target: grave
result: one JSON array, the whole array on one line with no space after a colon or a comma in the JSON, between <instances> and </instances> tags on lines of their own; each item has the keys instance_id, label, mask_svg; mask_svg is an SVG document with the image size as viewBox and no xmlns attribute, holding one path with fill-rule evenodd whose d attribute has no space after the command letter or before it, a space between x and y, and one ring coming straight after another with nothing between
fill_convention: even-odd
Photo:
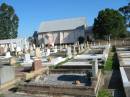
<instances>
[{"instance_id":1,"label":"grave","mask_svg":"<svg viewBox=\"0 0 130 97\"><path fill-rule=\"evenodd\" d=\"M16 63L16 58L15 57L11 57L9 61L10 65L15 65Z\"/></svg>"},{"instance_id":2,"label":"grave","mask_svg":"<svg viewBox=\"0 0 130 97\"><path fill-rule=\"evenodd\" d=\"M2 66L4 65L0 66L0 89L3 88L4 88L14 83L15 75L15 68L12 66Z\"/></svg>"},{"instance_id":3,"label":"grave","mask_svg":"<svg viewBox=\"0 0 130 97\"><path fill-rule=\"evenodd\" d=\"M50 54L50 49L47 49L46 52L46 56L49 56Z\"/></svg>"},{"instance_id":4,"label":"grave","mask_svg":"<svg viewBox=\"0 0 130 97\"><path fill-rule=\"evenodd\" d=\"M98 70L98 60L97 59L93 59L92 66L92 76L95 77L97 76Z\"/></svg>"},{"instance_id":5,"label":"grave","mask_svg":"<svg viewBox=\"0 0 130 97\"><path fill-rule=\"evenodd\" d=\"M13 56L10 55L10 52L6 52L5 57L5 58L9 58Z\"/></svg>"},{"instance_id":6,"label":"grave","mask_svg":"<svg viewBox=\"0 0 130 97\"><path fill-rule=\"evenodd\" d=\"M0 55L3 55L4 53L4 48L2 47L0 47Z\"/></svg>"},{"instance_id":7,"label":"grave","mask_svg":"<svg viewBox=\"0 0 130 97\"><path fill-rule=\"evenodd\" d=\"M67 47L67 55L70 59L72 57L71 48L72 47Z\"/></svg>"},{"instance_id":8,"label":"grave","mask_svg":"<svg viewBox=\"0 0 130 97\"><path fill-rule=\"evenodd\" d=\"M25 53L24 59L24 63L32 63L33 61L32 59L31 61L30 54L28 52L26 55Z\"/></svg>"},{"instance_id":9,"label":"grave","mask_svg":"<svg viewBox=\"0 0 130 97\"><path fill-rule=\"evenodd\" d=\"M34 71L38 70L42 68L42 61L39 59L34 59L34 61L32 65L32 70Z\"/></svg>"}]
</instances>

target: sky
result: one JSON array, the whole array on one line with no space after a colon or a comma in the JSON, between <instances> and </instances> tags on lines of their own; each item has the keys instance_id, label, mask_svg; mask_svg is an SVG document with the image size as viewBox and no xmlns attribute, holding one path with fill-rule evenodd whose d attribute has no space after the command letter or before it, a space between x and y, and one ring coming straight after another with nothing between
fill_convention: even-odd
<instances>
[{"instance_id":1,"label":"sky","mask_svg":"<svg viewBox=\"0 0 130 97\"><path fill-rule=\"evenodd\" d=\"M94 22L94 18L96 18L98 14L99 11L104 9L107 8L117 9L125 5L127 5L130 0L0 0L0 4L4 2L8 4L9 5L13 6L13 9L14 7L16 13L19 18L19 22L18 35L19 38L26 38L33 35L34 31L38 31L38 30L40 23L45 21L52 20L68 18L80 17L82 16L86 17L86 22L88 26L92 26Z\"/></svg>"}]
</instances>

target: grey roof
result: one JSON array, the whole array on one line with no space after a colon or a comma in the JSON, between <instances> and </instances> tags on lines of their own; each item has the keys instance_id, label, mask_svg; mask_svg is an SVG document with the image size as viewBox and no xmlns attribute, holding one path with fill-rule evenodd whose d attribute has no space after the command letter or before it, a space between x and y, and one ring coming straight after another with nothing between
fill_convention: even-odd
<instances>
[{"instance_id":1,"label":"grey roof","mask_svg":"<svg viewBox=\"0 0 130 97\"><path fill-rule=\"evenodd\" d=\"M47 21L41 23L39 29L38 30L39 34L41 32L50 32L57 31L68 30L72 30L77 28L78 27L85 25L86 27L86 18L84 17L79 17L77 18L63 19L59 20Z\"/></svg>"}]
</instances>

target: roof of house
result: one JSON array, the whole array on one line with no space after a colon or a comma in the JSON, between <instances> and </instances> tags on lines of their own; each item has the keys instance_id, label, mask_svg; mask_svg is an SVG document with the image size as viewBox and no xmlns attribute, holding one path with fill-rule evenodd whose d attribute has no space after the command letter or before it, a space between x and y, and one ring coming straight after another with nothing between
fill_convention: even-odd
<instances>
[{"instance_id":1,"label":"roof of house","mask_svg":"<svg viewBox=\"0 0 130 97\"><path fill-rule=\"evenodd\" d=\"M80 17L76 18L64 19L49 21L46 21L41 23L39 28L38 30L39 34L41 32L51 32L56 31L71 30L76 29L78 27L85 25L86 27L86 18L84 17Z\"/></svg>"}]
</instances>

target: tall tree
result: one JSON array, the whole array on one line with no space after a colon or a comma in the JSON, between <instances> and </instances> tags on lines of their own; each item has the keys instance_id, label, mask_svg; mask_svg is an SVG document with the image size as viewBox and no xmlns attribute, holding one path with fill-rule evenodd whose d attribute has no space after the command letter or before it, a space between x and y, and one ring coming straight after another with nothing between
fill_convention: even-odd
<instances>
[{"instance_id":1,"label":"tall tree","mask_svg":"<svg viewBox=\"0 0 130 97\"><path fill-rule=\"evenodd\" d=\"M111 34L111 37L115 38L125 36L126 30L125 24L125 20L123 16L117 11L112 9L108 9L108 8L104 10L102 10L100 11L97 18L95 18L93 28L94 34L100 38L105 36L109 37Z\"/></svg>"},{"instance_id":2,"label":"tall tree","mask_svg":"<svg viewBox=\"0 0 130 97\"><path fill-rule=\"evenodd\" d=\"M33 36L35 46L38 47L40 46L38 38L38 32L36 31L34 31Z\"/></svg>"},{"instance_id":3,"label":"tall tree","mask_svg":"<svg viewBox=\"0 0 130 97\"><path fill-rule=\"evenodd\" d=\"M129 5L124 6L119 8L119 11L124 15L126 22L126 26L129 27L130 27L130 3L127 4Z\"/></svg>"},{"instance_id":4,"label":"tall tree","mask_svg":"<svg viewBox=\"0 0 130 97\"><path fill-rule=\"evenodd\" d=\"M2 3L0 7L0 39L5 39L16 38L18 33L17 29L18 30L19 17L18 19L18 17L15 13L15 11L12 6L5 4L7 3Z\"/></svg>"}]
</instances>

